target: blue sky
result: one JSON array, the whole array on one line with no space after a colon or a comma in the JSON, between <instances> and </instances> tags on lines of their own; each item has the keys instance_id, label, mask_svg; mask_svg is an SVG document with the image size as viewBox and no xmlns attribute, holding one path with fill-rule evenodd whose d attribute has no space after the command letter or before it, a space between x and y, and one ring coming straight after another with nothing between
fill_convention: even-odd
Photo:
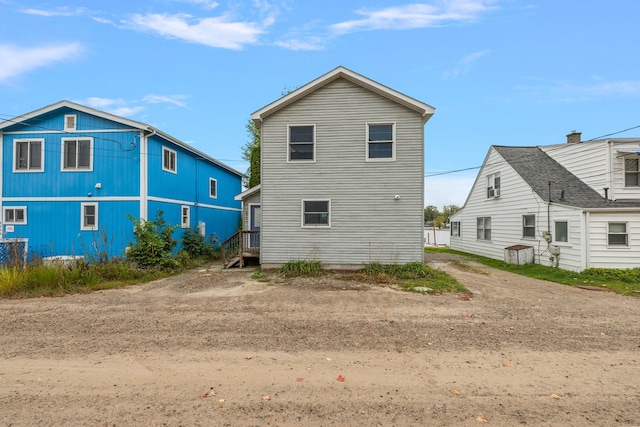
<instances>
[{"instance_id":1,"label":"blue sky","mask_svg":"<svg viewBox=\"0 0 640 427\"><path fill-rule=\"evenodd\" d=\"M0 0L0 120L8 119L66 99L152 125L239 170L247 170L240 149L249 140L244 126L253 111L340 65L350 69L435 107L437 112L425 127L426 205L462 205L490 145L545 145L565 142L565 135L574 129L580 131L584 140L640 126L640 0L547 0L439 0L419 1L360 0L315 2L287 0L170 0L122 1ZM615 136L631 137L640 135L640 127Z\"/></svg>"}]
</instances>

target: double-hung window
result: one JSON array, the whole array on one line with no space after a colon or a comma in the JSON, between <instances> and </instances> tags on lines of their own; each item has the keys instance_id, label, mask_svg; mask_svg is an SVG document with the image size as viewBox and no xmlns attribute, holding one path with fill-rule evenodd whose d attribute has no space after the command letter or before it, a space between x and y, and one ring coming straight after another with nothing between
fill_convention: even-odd
<instances>
[{"instance_id":1,"label":"double-hung window","mask_svg":"<svg viewBox=\"0 0 640 427\"><path fill-rule=\"evenodd\" d=\"M163 160L162 169L169 172L177 173L177 152L166 147L162 147L162 156Z\"/></svg>"},{"instance_id":2,"label":"double-hung window","mask_svg":"<svg viewBox=\"0 0 640 427\"><path fill-rule=\"evenodd\" d=\"M64 116L64 130L68 132L75 132L77 129L77 115L73 114L69 114Z\"/></svg>"},{"instance_id":3,"label":"double-hung window","mask_svg":"<svg viewBox=\"0 0 640 427\"><path fill-rule=\"evenodd\" d=\"M14 171L19 172L39 172L43 171L44 145L44 139L19 139L14 141Z\"/></svg>"},{"instance_id":4,"label":"double-hung window","mask_svg":"<svg viewBox=\"0 0 640 427\"><path fill-rule=\"evenodd\" d=\"M522 236L525 238L535 238L535 215L522 215L522 223L523 227Z\"/></svg>"},{"instance_id":5,"label":"double-hung window","mask_svg":"<svg viewBox=\"0 0 640 427\"><path fill-rule=\"evenodd\" d=\"M623 222L609 222L608 225L608 245L615 246L628 246L627 223Z\"/></svg>"},{"instance_id":6,"label":"double-hung window","mask_svg":"<svg viewBox=\"0 0 640 427\"><path fill-rule=\"evenodd\" d=\"M292 125L288 127L288 161L315 161L315 125Z\"/></svg>"},{"instance_id":7,"label":"double-hung window","mask_svg":"<svg viewBox=\"0 0 640 427\"><path fill-rule=\"evenodd\" d=\"M395 159L395 127L393 123L387 124L367 124L367 160L391 160Z\"/></svg>"},{"instance_id":8,"label":"double-hung window","mask_svg":"<svg viewBox=\"0 0 640 427\"><path fill-rule=\"evenodd\" d=\"M4 207L4 224L21 225L26 225L27 222L26 207L22 206L18 207L19 206L13 206L9 207Z\"/></svg>"},{"instance_id":9,"label":"double-hung window","mask_svg":"<svg viewBox=\"0 0 640 427\"><path fill-rule=\"evenodd\" d=\"M500 173L496 172L487 176L487 198L498 198L500 195L501 184L500 179Z\"/></svg>"},{"instance_id":10,"label":"double-hung window","mask_svg":"<svg viewBox=\"0 0 640 427\"><path fill-rule=\"evenodd\" d=\"M209 197L214 199L217 198L217 180L213 178L209 178Z\"/></svg>"},{"instance_id":11,"label":"double-hung window","mask_svg":"<svg viewBox=\"0 0 640 427\"><path fill-rule=\"evenodd\" d=\"M81 203L81 230L98 230L98 203Z\"/></svg>"},{"instance_id":12,"label":"double-hung window","mask_svg":"<svg viewBox=\"0 0 640 427\"><path fill-rule=\"evenodd\" d=\"M640 173L639 164L640 162L638 158L626 158L624 161L624 177L625 187L636 187L640 186Z\"/></svg>"},{"instance_id":13,"label":"double-hung window","mask_svg":"<svg viewBox=\"0 0 640 427\"><path fill-rule=\"evenodd\" d=\"M487 241L491 240L491 217L477 217L477 240L487 240Z\"/></svg>"},{"instance_id":14,"label":"double-hung window","mask_svg":"<svg viewBox=\"0 0 640 427\"><path fill-rule=\"evenodd\" d=\"M452 221L451 224L451 237L459 237L461 236L460 223L459 221Z\"/></svg>"},{"instance_id":15,"label":"double-hung window","mask_svg":"<svg viewBox=\"0 0 640 427\"><path fill-rule=\"evenodd\" d=\"M92 170L93 162L93 138L84 138L82 139L63 139L62 142L63 146L62 161L62 169L66 171L88 171Z\"/></svg>"},{"instance_id":16,"label":"double-hung window","mask_svg":"<svg viewBox=\"0 0 640 427\"><path fill-rule=\"evenodd\" d=\"M330 227L330 200L302 200L302 207L303 211L302 220L302 227Z\"/></svg>"},{"instance_id":17,"label":"double-hung window","mask_svg":"<svg viewBox=\"0 0 640 427\"><path fill-rule=\"evenodd\" d=\"M558 242L568 242L568 222L566 221L556 221L555 224L555 241Z\"/></svg>"}]
</instances>

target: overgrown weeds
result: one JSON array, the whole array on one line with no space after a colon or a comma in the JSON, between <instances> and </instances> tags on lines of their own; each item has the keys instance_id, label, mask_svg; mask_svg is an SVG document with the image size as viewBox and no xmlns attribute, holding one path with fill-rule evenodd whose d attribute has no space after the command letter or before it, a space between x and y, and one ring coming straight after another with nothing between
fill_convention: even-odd
<instances>
[{"instance_id":1,"label":"overgrown weeds","mask_svg":"<svg viewBox=\"0 0 640 427\"><path fill-rule=\"evenodd\" d=\"M317 276L325 274L325 271L322 267L319 261L295 260L291 260L279 268L278 271L280 273L285 277L308 277Z\"/></svg>"},{"instance_id":2,"label":"overgrown weeds","mask_svg":"<svg viewBox=\"0 0 640 427\"><path fill-rule=\"evenodd\" d=\"M409 291L427 293L456 292L469 292L457 280L442 271L427 266L418 262L415 262L402 265L386 265L378 263L373 263L365 264L360 273L353 276L352 278L359 279L370 283L397 284L403 289Z\"/></svg>"}]
</instances>

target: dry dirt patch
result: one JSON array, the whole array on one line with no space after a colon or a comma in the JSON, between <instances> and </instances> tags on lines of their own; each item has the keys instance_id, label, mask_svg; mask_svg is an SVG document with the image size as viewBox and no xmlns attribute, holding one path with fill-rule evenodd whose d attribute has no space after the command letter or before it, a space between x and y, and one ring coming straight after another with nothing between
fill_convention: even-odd
<instances>
[{"instance_id":1,"label":"dry dirt patch","mask_svg":"<svg viewBox=\"0 0 640 427\"><path fill-rule=\"evenodd\" d=\"M583 290L521 277L474 264L462 269L443 256L426 260L453 275L472 292L472 297L415 294L362 284L325 279L267 283L252 279L250 271L222 272L214 266L137 287L56 298L0 301L0 425L243 425L484 425L640 425L640 381L636 379L640 345L640 299L608 293Z\"/></svg>"}]
</instances>

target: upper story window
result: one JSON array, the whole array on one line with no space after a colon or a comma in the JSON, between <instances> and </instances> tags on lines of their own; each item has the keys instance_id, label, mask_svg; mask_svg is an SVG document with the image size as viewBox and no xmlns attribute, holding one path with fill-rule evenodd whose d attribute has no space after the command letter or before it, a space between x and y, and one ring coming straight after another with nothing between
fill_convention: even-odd
<instances>
[{"instance_id":1,"label":"upper story window","mask_svg":"<svg viewBox=\"0 0 640 427\"><path fill-rule=\"evenodd\" d=\"M26 207L22 206L11 206L4 208L4 224L10 224L25 225L27 222Z\"/></svg>"},{"instance_id":2,"label":"upper story window","mask_svg":"<svg viewBox=\"0 0 640 427\"><path fill-rule=\"evenodd\" d=\"M81 230L98 230L98 203L81 203Z\"/></svg>"},{"instance_id":3,"label":"upper story window","mask_svg":"<svg viewBox=\"0 0 640 427\"><path fill-rule=\"evenodd\" d=\"M617 246L628 246L627 223L623 222L609 222L608 225L608 245Z\"/></svg>"},{"instance_id":4,"label":"upper story window","mask_svg":"<svg viewBox=\"0 0 640 427\"><path fill-rule=\"evenodd\" d=\"M523 223L522 236L526 238L535 238L535 215L523 215L522 220Z\"/></svg>"},{"instance_id":5,"label":"upper story window","mask_svg":"<svg viewBox=\"0 0 640 427\"><path fill-rule=\"evenodd\" d=\"M77 129L77 116L74 114L64 115L64 130L68 132L75 132Z\"/></svg>"},{"instance_id":6,"label":"upper story window","mask_svg":"<svg viewBox=\"0 0 640 427\"><path fill-rule=\"evenodd\" d=\"M491 240L491 217L477 217L477 240Z\"/></svg>"},{"instance_id":7,"label":"upper story window","mask_svg":"<svg viewBox=\"0 0 640 427\"><path fill-rule=\"evenodd\" d=\"M393 123L389 124L367 124L367 160L391 160L395 159L395 127Z\"/></svg>"},{"instance_id":8,"label":"upper story window","mask_svg":"<svg viewBox=\"0 0 640 427\"><path fill-rule=\"evenodd\" d=\"M451 237L460 237L461 235L461 230L460 221L452 221L451 224Z\"/></svg>"},{"instance_id":9,"label":"upper story window","mask_svg":"<svg viewBox=\"0 0 640 427\"><path fill-rule=\"evenodd\" d=\"M176 173L177 171L177 152L166 147L162 147L162 156L163 158L162 169L169 172Z\"/></svg>"},{"instance_id":10,"label":"upper story window","mask_svg":"<svg viewBox=\"0 0 640 427\"><path fill-rule=\"evenodd\" d=\"M315 125L301 125L299 126L289 126L288 131L288 161L315 161Z\"/></svg>"},{"instance_id":11,"label":"upper story window","mask_svg":"<svg viewBox=\"0 0 640 427\"><path fill-rule=\"evenodd\" d=\"M625 158L624 161L624 182L625 187L636 187L640 186L640 174L639 163L640 163L638 158Z\"/></svg>"},{"instance_id":12,"label":"upper story window","mask_svg":"<svg viewBox=\"0 0 640 427\"><path fill-rule=\"evenodd\" d=\"M302 227L330 227L330 200L303 200L302 204L303 206L303 210Z\"/></svg>"},{"instance_id":13,"label":"upper story window","mask_svg":"<svg viewBox=\"0 0 640 427\"><path fill-rule=\"evenodd\" d=\"M44 139L35 139L31 140L19 139L14 141L14 171L19 172L39 172L43 171L44 145Z\"/></svg>"},{"instance_id":14,"label":"upper story window","mask_svg":"<svg viewBox=\"0 0 640 427\"><path fill-rule=\"evenodd\" d=\"M568 242L568 222L566 221L556 221L555 224L555 241L558 242Z\"/></svg>"},{"instance_id":15,"label":"upper story window","mask_svg":"<svg viewBox=\"0 0 640 427\"><path fill-rule=\"evenodd\" d=\"M487 176L487 198L496 198L500 197L500 173L496 172Z\"/></svg>"},{"instance_id":16,"label":"upper story window","mask_svg":"<svg viewBox=\"0 0 640 427\"><path fill-rule=\"evenodd\" d=\"M89 138L84 139L63 139L62 142L63 147L62 151L62 170L75 170L88 171L92 170L93 154L93 139Z\"/></svg>"},{"instance_id":17,"label":"upper story window","mask_svg":"<svg viewBox=\"0 0 640 427\"><path fill-rule=\"evenodd\" d=\"M217 180L213 178L209 178L209 197L212 198L217 198Z\"/></svg>"}]
</instances>

